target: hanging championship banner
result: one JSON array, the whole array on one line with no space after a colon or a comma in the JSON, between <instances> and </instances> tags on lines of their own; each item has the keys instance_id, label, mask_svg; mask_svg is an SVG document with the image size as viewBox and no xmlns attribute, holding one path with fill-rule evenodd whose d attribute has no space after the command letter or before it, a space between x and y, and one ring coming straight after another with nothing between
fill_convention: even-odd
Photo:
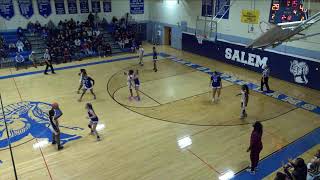
<instances>
[{"instance_id":1,"label":"hanging championship banner","mask_svg":"<svg viewBox=\"0 0 320 180\"><path fill-rule=\"evenodd\" d=\"M216 0L215 9L215 16L217 16L217 18L228 19L229 17L229 16L230 0Z\"/></svg>"},{"instance_id":2,"label":"hanging championship banner","mask_svg":"<svg viewBox=\"0 0 320 180\"><path fill-rule=\"evenodd\" d=\"M91 0L91 5L92 11L93 13L97 13L101 12L101 9L100 0Z\"/></svg>"},{"instance_id":3,"label":"hanging championship banner","mask_svg":"<svg viewBox=\"0 0 320 180\"><path fill-rule=\"evenodd\" d=\"M23 16L27 19L31 18L34 13L33 9L32 0L18 0L19 7L20 13Z\"/></svg>"},{"instance_id":4,"label":"hanging championship banner","mask_svg":"<svg viewBox=\"0 0 320 180\"><path fill-rule=\"evenodd\" d=\"M202 0L202 11L201 15L207 17L212 17L213 13L213 0Z\"/></svg>"},{"instance_id":5,"label":"hanging championship banner","mask_svg":"<svg viewBox=\"0 0 320 180\"><path fill-rule=\"evenodd\" d=\"M260 14L259 10L249 10L243 9L241 12L241 21L242 23L253 24L258 24L259 22Z\"/></svg>"},{"instance_id":6,"label":"hanging championship banner","mask_svg":"<svg viewBox=\"0 0 320 180\"><path fill-rule=\"evenodd\" d=\"M1 16L7 20L10 20L14 15L14 10L13 1L11 0L0 0L0 16Z\"/></svg>"},{"instance_id":7,"label":"hanging championship banner","mask_svg":"<svg viewBox=\"0 0 320 180\"><path fill-rule=\"evenodd\" d=\"M111 0L103 0L103 8L104 12L112 12L111 5Z\"/></svg>"},{"instance_id":8,"label":"hanging championship banner","mask_svg":"<svg viewBox=\"0 0 320 180\"><path fill-rule=\"evenodd\" d=\"M77 1L75 0L69 0L67 1L68 5L68 10L69 14L77 14L78 13L77 8Z\"/></svg>"},{"instance_id":9,"label":"hanging championship banner","mask_svg":"<svg viewBox=\"0 0 320 180\"><path fill-rule=\"evenodd\" d=\"M130 0L130 14L144 14L144 0Z\"/></svg>"},{"instance_id":10,"label":"hanging championship banner","mask_svg":"<svg viewBox=\"0 0 320 180\"><path fill-rule=\"evenodd\" d=\"M64 0L55 0L55 4L56 14L65 14L66 13L65 10Z\"/></svg>"},{"instance_id":11,"label":"hanging championship banner","mask_svg":"<svg viewBox=\"0 0 320 180\"><path fill-rule=\"evenodd\" d=\"M89 13L89 5L88 0L79 0L80 6L80 12L83 13Z\"/></svg>"},{"instance_id":12,"label":"hanging championship banner","mask_svg":"<svg viewBox=\"0 0 320 180\"><path fill-rule=\"evenodd\" d=\"M48 17L52 12L51 7L50 0L37 0L38 8L39 10L39 14L44 17Z\"/></svg>"}]
</instances>

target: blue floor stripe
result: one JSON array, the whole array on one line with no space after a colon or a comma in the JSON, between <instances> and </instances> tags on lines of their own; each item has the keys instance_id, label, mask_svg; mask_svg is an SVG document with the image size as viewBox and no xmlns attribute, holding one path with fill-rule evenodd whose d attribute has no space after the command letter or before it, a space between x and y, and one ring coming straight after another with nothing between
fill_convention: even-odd
<instances>
[{"instance_id":1,"label":"blue floor stripe","mask_svg":"<svg viewBox=\"0 0 320 180\"><path fill-rule=\"evenodd\" d=\"M258 168L259 170L255 175L251 175L251 174L245 171L241 171L240 173L236 174L233 180L260 180L272 173L274 172L281 167L283 163L287 163L289 158L293 159L298 157L312 148L318 144L320 144L320 128L318 128L283 148L272 154L268 156L261 161L260 160Z\"/></svg>"},{"instance_id":2,"label":"blue floor stripe","mask_svg":"<svg viewBox=\"0 0 320 180\"><path fill-rule=\"evenodd\" d=\"M120 61L134 59L139 57L137 56L131 56L129 57L117 58L109 60L103 60L95 62L91 62L77 65L73 65L56 68L55 69L56 71L69 69L82 67L95 65L108 63ZM18 77L31 75L43 73L45 71L43 70L37 70L39 71L34 71L22 73L12 74L10 75L0 76L0 80L3 79L15 78ZM150 53L148 54L146 54L145 57L153 55Z\"/></svg>"}]
</instances>

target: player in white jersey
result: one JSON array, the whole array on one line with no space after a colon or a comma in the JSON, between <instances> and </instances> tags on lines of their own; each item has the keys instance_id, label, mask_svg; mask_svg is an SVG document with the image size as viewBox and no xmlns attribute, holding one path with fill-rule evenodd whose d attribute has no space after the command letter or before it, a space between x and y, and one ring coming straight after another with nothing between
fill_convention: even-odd
<instances>
[{"instance_id":1,"label":"player in white jersey","mask_svg":"<svg viewBox=\"0 0 320 180\"><path fill-rule=\"evenodd\" d=\"M130 93L129 100L132 100L134 96L133 95L133 91L132 89L134 88L136 92L137 95L136 98L139 102L140 101L139 90L140 85L140 81L138 75L138 71L137 69L135 73L134 70L129 70L128 73L124 72L125 75L127 75L127 83L129 90Z\"/></svg>"},{"instance_id":2,"label":"player in white jersey","mask_svg":"<svg viewBox=\"0 0 320 180\"><path fill-rule=\"evenodd\" d=\"M242 85L241 88L241 93L237 94L240 95L241 95L241 112L240 119L245 119L243 118L247 117L246 109L249 99L249 89L247 85Z\"/></svg>"},{"instance_id":3,"label":"player in white jersey","mask_svg":"<svg viewBox=\"0 0 320 180\"><path fill-rule=\"evenodd\" d=\"M144 64L143 63L144 49L141 44L139 47L139 63L142 67Z\"/></svg>"}]
</instances>

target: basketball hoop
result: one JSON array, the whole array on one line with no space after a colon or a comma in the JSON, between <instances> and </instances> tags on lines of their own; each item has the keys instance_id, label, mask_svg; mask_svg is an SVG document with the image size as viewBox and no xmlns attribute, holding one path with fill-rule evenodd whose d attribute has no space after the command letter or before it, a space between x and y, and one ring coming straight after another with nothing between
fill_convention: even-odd
<instances>
[{"instance_id":1,"label":"basketball hoop","mask_svg":"<svg viewBox=\"0 0 320 180\"><path fill-rule=\"evenodd\" d=\"M205 37L206 36L200 35L196 35L196 36L198 43L198 44L202 44L203 40Z\"/></svg>"}]
</instances>

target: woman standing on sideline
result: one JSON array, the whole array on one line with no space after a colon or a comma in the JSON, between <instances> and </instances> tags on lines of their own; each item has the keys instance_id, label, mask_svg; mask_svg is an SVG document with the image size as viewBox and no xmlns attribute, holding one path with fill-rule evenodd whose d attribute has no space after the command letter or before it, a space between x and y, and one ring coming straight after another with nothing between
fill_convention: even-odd
<instances>
[{"instance_id":1,"label":"woman standing on sideline","mask_svg":"<svg viewBox=\"0 0 320 180\"><path fill-rule=\"evenodd\" d=\"M262 141L263 128L262 124L258 121L256 121L253 125L253 130L251 134L250 145L248 149L247 148L247 152L250 152L251 167L248 169L246 170L248 171L252 174L255 174L256 171L256 167L258 166L260 151L261 152L263 148Z\"/></svg>"}]
</instances>

